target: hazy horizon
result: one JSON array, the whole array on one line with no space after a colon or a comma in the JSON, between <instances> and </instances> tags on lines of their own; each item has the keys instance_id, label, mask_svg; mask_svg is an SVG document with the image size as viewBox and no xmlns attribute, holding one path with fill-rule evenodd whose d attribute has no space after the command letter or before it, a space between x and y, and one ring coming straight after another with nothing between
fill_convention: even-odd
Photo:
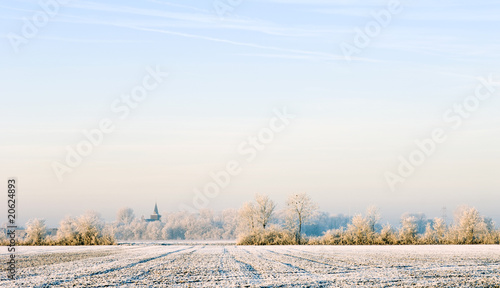
<instances>
[{"instance_id":1,"label":"hazy horizon","mask_svg":"<svg viewBox=\"0 0 500 288\"><path fill-rule=\"evenodd\" d=\"M192 206L197 193L215 181L210 175L236 165L227 187L220 186L201 206L219 211L239 207L257 193L268 194L282 209L288 194L306 192L319 204L319 210L335 214L363 213L369 205L379 206L384 222L396 223L403 212L424 212L428 218L440 217L445 206L450 220L456 207L463 204L476 207L481 213L500 223L500 144L500 40L496 37L500 8L493 1L479 5L471 1L446 2L363 1L249 0L241 2L224 15L213 7L217 1L172 0L116 1L71 1L52 10L43 9L37 1L3 2L0 14L0 39L2 94L0 137L0 175L18 177L19 224L33 218L43 218L54 228L65 215L77 216L90 209L99 212L106 221L113 221L119 208L132 207L137 217L150 215L156 201L162 214ZM400 6L367 45L347 59L342 47L355 41L358 34L392 4ZM386 173L398 175L402 157L407 162L411 155L425 156L421 163L391 189ZM88 154L69 166L67 158L84 141L91 143ZM420 153L419 142L432 137L446 139ZM33 15L45 15L49 21L29 33ZM95 129L106 130L93 138ZM434 135L437 128L443 135Z\"/></svg>"}]
</instances>

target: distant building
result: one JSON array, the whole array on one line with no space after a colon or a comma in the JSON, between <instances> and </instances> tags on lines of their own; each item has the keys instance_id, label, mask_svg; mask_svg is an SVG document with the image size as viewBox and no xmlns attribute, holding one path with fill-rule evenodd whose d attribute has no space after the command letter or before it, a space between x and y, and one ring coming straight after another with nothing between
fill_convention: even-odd
<instances>
[{"instance_id":1,"label":"distant building","mask_svg":"<svg viewBox=\"0 0 500 288\"><path fill-rule=\"evenodd\" d=\"M149 219L145 219L146 222L149 222L160 221L161 216L158 211L157 204L158 203L155 203L154 212L150 217Z\"/></svg>"}]
</instances>

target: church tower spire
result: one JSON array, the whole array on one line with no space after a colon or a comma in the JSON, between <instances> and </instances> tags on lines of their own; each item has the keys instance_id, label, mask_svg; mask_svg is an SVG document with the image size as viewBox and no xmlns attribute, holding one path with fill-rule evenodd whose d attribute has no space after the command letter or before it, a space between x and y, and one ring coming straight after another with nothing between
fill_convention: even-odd
<instances>
[{"instance_id":1,"label":"church tower spire","mask_svg":"<svg viewBox=\"0 0 500 288\"><path fill-rule=\"evenodd\" d=\"M155 202L154 212L153 213L150 217L149 219L145 219L147 223L148 222L160 221L161 216L158 211L157 203Z\"/></svg>"},{"instance_id":2,"label":"church tower spire","mask_svg":"<svg viewBox=\"0 0 500 288\"><path fill-rule=\"evenodd\" d=\"M157 205L156 201L155 204L154 213L158 215L159 214L157 206Z\"/></svg>"}]
</instances>

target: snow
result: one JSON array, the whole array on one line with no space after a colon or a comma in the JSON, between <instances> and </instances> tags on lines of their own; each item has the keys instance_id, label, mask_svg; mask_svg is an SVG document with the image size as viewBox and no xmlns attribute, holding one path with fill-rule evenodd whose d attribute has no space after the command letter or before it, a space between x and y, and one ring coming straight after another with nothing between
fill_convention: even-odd
<instances>
[{"instance_id":1,"label":"snow","mask_svg":"<svg viewBox=\"0 0 500 288\"><path fill-rule=\"evenodd\" d=\"M109 286L132 287L238 287L242 286L253 287L285 286L290 287L328 287L333 286L348 287L363 286L367 287L408 286L459 286L463 287L492 286L500 284L500 245L456 246L259 246L211 245L171 245L148 243L135 243L135 245L67 247L19 247L22 252L18 254L19 279L14 282L7 279L4 272L0 277L0 287L90 287Z\"/></svg>"},{"instance_id":2,"label":"snow","mask_svg":"<svg viewBox=\"0 0 500 288\"><path fill-rule=\"evenodd\" d=\"M44 254L57 253L61 253L65 252L70 253L74 253L88 251L94 251L107 250L116 248L116 246L16 246L16 255ZM6 250L8 249L4 249L0 253L0 257L6 257L6 255L12 254Z\"/></svg>"}]
</instances>

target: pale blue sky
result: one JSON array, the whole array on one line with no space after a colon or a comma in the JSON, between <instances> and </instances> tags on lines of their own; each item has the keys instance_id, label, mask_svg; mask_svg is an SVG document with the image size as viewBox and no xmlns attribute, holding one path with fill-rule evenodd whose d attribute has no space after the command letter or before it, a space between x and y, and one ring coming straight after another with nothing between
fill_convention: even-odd
<instances>
[{"instance_id":1,"label":"pale blue sky","mask_svg":"<svg viewBox=\"0 0 500 288\"><path fill-rule=\"evenodd\" d=\"M414 148L414 140L428 136L435 127L447 126L442 119L443 113L474 92L478 77L493 74L500 80L500 4L496 1L402 1L403 11L393 17L391 22L351 63L344 59L339 45L343 42L352 42L356 27L363 28L372 18L370 13L384 9L389 1L294 0L244 1L222 20L215 12L212 1L185 1L142 0L138 1L70 1L16 53L9 41L9 33L21 34L25 20L42 11L37 1L3 1L0 5L1 104L0 173L5 178L13 174L21 179L20 210L22 221L35 217L46 218L52 226L67 214L77 215L88 209L98 210L109 221L120 207L130 206L140 215L149 215L156 199L162 212L176 210L179 204L192 202L193 188L202 186L209 180L208 173L222 169L227 161L241 158L236 151L238 144L264 127L275 109L286 107L298 117L259 156L257 160L245 166L242 174L208 206L216 210L239 206L256 192L269 194L281 204L289 193L308 192L319 203L322 210L334 213L359 212L372 203L381 207L384 219L393 221L403 212L425 212L429 217L440 216L442 205L450 211L460 204L470 204L499 222L500 184L500 93L483 103L479 108L396 192L390 192L384 179L384 172L397 168L399 154L405 156ZM117 121L117 130L60 184L51 168L51 162L63 160L66 146L75 145L82 139L81 129L94 129L102 118L111 117L110 103L139 84L148 67L157 65L169 73L169 78L123 121Z\"/></svg>"}]
</instances>

